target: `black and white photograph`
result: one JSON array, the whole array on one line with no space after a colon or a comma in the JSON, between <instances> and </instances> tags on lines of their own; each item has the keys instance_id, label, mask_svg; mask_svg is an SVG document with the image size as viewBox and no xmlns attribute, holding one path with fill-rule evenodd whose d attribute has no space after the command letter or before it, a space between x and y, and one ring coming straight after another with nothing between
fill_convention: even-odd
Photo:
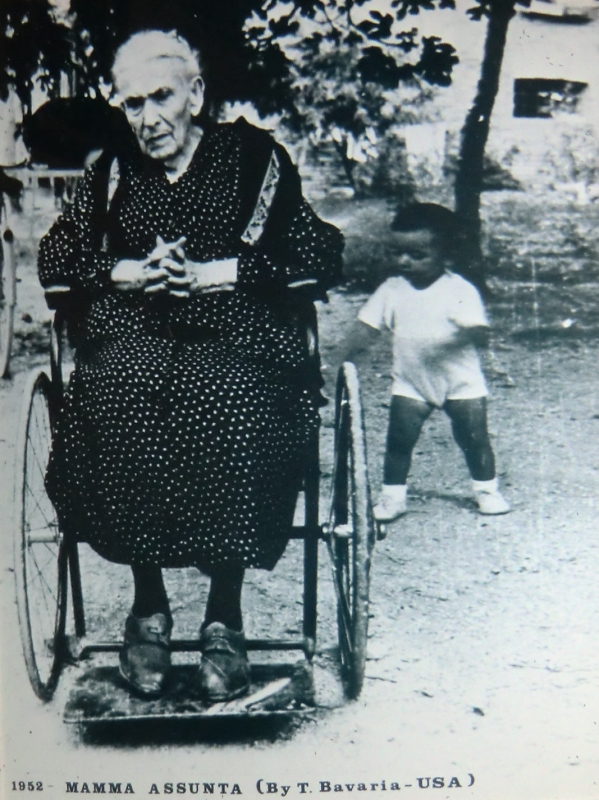
<instances>
[{"instance_id":1,"label":"black and white photograph","mask_svg":"<svg viewBox=\"0 0 599 800\"><path fill-rule=\"evenodd\" d=\"M0 795L55 800L83 794L277 797L462 798L481 800L597 800L599 796L599 314L599 0L0 0Z\"/></svg>"}]
</instances>

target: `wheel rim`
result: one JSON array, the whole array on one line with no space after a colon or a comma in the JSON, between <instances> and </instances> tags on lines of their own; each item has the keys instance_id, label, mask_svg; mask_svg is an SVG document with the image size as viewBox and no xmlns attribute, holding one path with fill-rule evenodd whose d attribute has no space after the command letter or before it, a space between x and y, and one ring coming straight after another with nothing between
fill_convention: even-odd
<instances>
[{"instance_id":1,"label":"wheel rim","mask_svg":"<svg viewBox=\"0 0 599 800\"><path fill-rule=\"evenodd\" d=\"M32 390L23 435L21 502L21 519L16 566L19 614L25 659L33 688L42 699L48 699L55 685L61 660L65 619L66 554L54 509L46 493L44 482L51 441L49 394L49 379L42 372L36 379Z\"/></svg>"},{"instance_id":2,"label":"wheel rim","mask_svg":"<svg viewBox=\"0 0 599 800\"><path fill-rule=\"evenodd\" d=\"M334 563L336 572L340 657L342 676L346 682L350 680L353 650L353 613L354 609L353 598L353 561L352 532L349 511L350 496L349 473L349 463L350 453L348 447L349 411L347 395L344 387L339 404L339 417L336 428L336 445L337 462L335 466L333 503L331 516L332 520ZM343 537L342 533L348 533L348 538Z\"/></svg>"},{"instance_id":3,"label":"wheel rim","mask_svg":"<svg viewBox=\"0 0 599 800\"><path fill-rule=\"evenodd\" d=\"M338 604L339 648L342 675L347 695L352 698L359 696L364 676L368 619L368 600L370 555L374 541L374 529L369 491L362 417L357 379L353 365L345 364L338 387L337 400L335 463L331 509L329 520L330 537L329 546L331 551Z\"/></svg>"},{"instance_id":4,"label":"wheel rim","mask_svg":"<svg viewBox=\"0 0 599 800\"><path fill-rule=\"evenodd\" d=\"M354 656L354 645L353 627L355 616L355 606L352 580L354 571L353 567L354 561L353 548L347 540L336 540L335 545L335 556L337 568L339 572L339 579L343 587L339 594L338 601L338 615L340 654L341 669L343 677L346 682L351 681Z\"/></svg>"}]
</instances>

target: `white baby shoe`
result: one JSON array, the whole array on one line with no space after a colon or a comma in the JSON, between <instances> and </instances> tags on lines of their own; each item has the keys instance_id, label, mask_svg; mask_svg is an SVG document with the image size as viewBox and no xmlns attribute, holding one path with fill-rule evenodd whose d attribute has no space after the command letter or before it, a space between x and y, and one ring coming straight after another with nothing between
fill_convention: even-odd
<instances>
[{"instance_id":1,"label":"white baby shoe","mask_svg":"<svg viewBox=\"0 0 599 800\"><path fill-rule=\"evenodd\" d=\"M511 507L499 490L497 477L489 481L478 481L472 480L472 484L475 497L480 513L484 515L499 515L507 513L511 511Z\"/></svg>"},{"instance_id":2,"label":"white baby shoe","mask_svg":"<svg viewBox=\"0 0 599 800\"><path fill-rule=\"evenodd\" d=\"M407 486L399 484L397 485L386 485L384 484L378 501L373 510L374 517L380 523L391 522L398 518L407 512Z\"/></svg>"}]
</instances>

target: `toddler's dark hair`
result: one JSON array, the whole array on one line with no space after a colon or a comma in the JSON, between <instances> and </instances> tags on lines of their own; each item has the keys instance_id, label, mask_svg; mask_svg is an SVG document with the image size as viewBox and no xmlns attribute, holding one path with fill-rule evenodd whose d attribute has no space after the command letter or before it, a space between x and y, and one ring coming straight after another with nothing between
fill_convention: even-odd
<instances>
[{"instance_id":1,"label":"toddler's dark hair","mask_svg":"<svg viewBox=\"0 0 599 800\"><path fill-rule=\"evenodd\" d=\"M466 229L459 217L449 209L436 203L420 203L416 202L405 206L399 206L390 227L392 231L401 232L410 232L422 230L428 230L434 235L445 256L452 260L454 270L472 283L481 293L485 297L489 297L484 274L479 266L471 263L467 255L469 251L467 243L468 238Z\"/></svg>"},{"instance_id":2,"label":"toddler's dark hair","mask_svg":"<svg viewBox=\"0 0 599 800\"><path fill-rule=\"evenodd\" d=\"M419 230L428 230L436 236L442 245L451 247L452 250L458 249L463 237L463 228L456 214L446 207L433 203L413 203L406 206L399 207L390 226L392 231L403 232L411 232Z\"/></svg>"}]
</instances>

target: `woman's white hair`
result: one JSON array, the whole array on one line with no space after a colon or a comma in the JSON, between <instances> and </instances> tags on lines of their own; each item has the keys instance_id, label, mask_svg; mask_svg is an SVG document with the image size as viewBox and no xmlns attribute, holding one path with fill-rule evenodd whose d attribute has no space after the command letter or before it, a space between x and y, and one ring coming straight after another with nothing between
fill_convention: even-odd
<instances>
[{"instance_id":1,"label":"woman's white hair","mask_svg":"<svg viewBox=\"0 0 599 800\"><path fill-rule=\"evenodd\" d=\"M183 61L190 79L201 76L202 70L199 52L191 47L187 40L180 35L176 31L146 30L134 34L121 45L116 52L112 68L113 79L118 85L118 74L122 71L139 65L153 58L175 58Z\"/></svg>"}]
</instances>

